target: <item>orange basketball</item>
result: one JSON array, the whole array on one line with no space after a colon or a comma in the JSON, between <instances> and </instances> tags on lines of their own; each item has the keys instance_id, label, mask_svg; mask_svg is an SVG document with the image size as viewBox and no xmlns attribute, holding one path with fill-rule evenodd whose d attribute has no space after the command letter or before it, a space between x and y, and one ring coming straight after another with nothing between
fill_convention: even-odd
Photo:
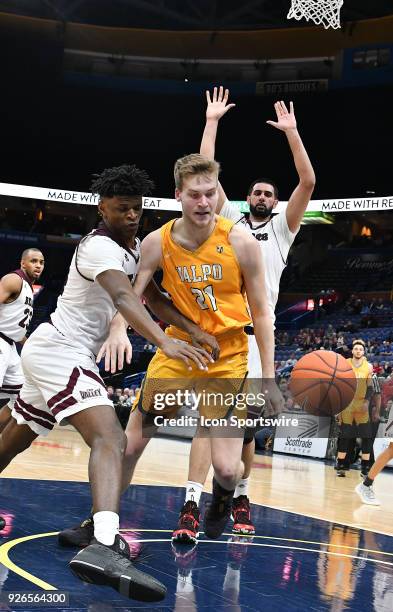
<instances>
[{"instance_id":1,"label":"orange basketball","mask_svg":"<svg viewBox=\"0 0 393 612\"><path fill-rule=\"evenodd\" d=\"M301 405L307 413L319 416L333 416L341 412L349 405L353 398L356 390L357 382L355 374L351 366L344 357L334 352L326 350L318 350L307 354L298 361L292 370L289 387L295 401Z\"/></svg>"}]
</instances>

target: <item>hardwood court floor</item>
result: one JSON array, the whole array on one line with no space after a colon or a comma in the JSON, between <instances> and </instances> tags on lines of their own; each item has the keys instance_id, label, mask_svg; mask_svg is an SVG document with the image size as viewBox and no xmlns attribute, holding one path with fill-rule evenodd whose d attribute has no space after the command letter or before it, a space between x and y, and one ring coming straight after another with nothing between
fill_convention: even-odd
<instances>
[{"instance_id":1,"label":"hardwood court floor","mask_svg":"<svg viewBox=\"0 0 393 612\"><path fill-rule=\"evenodd\" d=\"M256 455L251 477L250 500L255 503L297 514L351 526L393 536L393 469L385 470L376 481L375 490L381 502L381 507L363 506L353 490L359 481L359 471L351 470L346 478L337 478L335 470L320 460L276 454L272 455ZM14 478L87 482L88 449L81 438L72 428L58 427L46 438L38 438L29 450L17 457L1 476L8 478ZM156 437L149 444L137 467L134 483L138 484L183 487L187 477L189 442ZM205 489L210 492L210 476Z\"/></svg>"}]
</instances>

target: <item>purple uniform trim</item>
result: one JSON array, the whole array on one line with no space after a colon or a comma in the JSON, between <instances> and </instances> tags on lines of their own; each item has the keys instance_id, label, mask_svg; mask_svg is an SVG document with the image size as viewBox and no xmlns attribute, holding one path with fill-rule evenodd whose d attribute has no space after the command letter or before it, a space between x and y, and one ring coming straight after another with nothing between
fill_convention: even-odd
<instances>
[{"instance_id":1,"label":"purple uniform trim","mask_svg":"<svg viewBox=\"0 0 393 612\"><path fill-rule=\"evenodd\" d=\"M0 388L0 392L12 395L17 395L20 391L23 385L12 385L14 386L9 385L5 385L1 387Z\"/></svg>"},{"instance_id":2,"label":"purple uniform trim","mask_svg":"<svg viewBox=\"0 0 393 612\"><path fill-rule=\"evenodd\" d=\"M10 345L14 345L15 341L10 338L1 332L0 333L0 338L2 339Z\"/></svg>"},{"instance_id":3,"label":"purple uniform trim","mask_svg":"<svg viewBox=\"0 0 393 612\"><path fill-rule=\"evenodd\" d=\"M77 403L77 401L74 397L70 395L69 397L60 403L54 408L52 409L52 413L55 415L69 407Z\"/></svg>"},{"instance_id":4,"label":"purple uniform trim","mask_svg":"<svg viewBox=\"0 0 393 612\"><path fill-rule=\"evenodd\" d=\"M82 367L80 368L85 375L91 378L100 384L105 390L106 392L106 386L100 376L99 376L95 373Z\"/></svg>"},{"instance_id":5,"label":"purple uniform trim","mask_svg":"<svg viewBox=\"0 0 393 612\"><path fill-rule=\"evenodd\" d=\"M70 375L69 380L65 389L61 391L56 394L47 402L48 408L52 408L56 404L62 400L70 395L73 391L80 375L79 368L75 367Z\"/></svg>"},{"instance_id":6,"label":"purple uniform trim","mask_svg":"<svg viewBox=\"0 0 393 612\"><path fill-rule=\"evenodd\" d=\"M23 409L40 418L47 419L50 423L55 424L56 422L55 418L49 413L36 408L32 405L27 403L19 397L18 397L16 401L20 406Z\"/></svg>"},{"instance_id":7,"label":"purple uniform trim","mask_svg":"<svg viewBox=\"0 0 393 612\"><path fill-rule=\"evenodd\" d=\"M32 283L30 279L22 269L16 269L18 270L14 270L12 273L16 274L28 283L32 290L33 288Z\"/></svg>"},{"instance_id":8,"label":"purple uniform trim","mask_svg":"<svg viewBox=\"0 0 393 612\"><path fill-rule=\"evenodd\" d=\"M45 420L36 416L32 416L33 411L42 412L38 410L29 404L24 404L28 407L29 411L23 409L20 403L20 398L17 398L13 409L23 417L25 421L32 421L44 428L48 430L52 430L54 425L49 422L49 420ZM47 417L51 417L47 413L43 413Z\"/></svg>"}]
</instances>

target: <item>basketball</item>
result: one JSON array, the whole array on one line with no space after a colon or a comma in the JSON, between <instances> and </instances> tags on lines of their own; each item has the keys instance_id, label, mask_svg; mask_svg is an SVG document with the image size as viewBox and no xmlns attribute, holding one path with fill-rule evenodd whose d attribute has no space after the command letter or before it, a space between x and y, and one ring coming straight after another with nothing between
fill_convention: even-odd
<instances>
[{"instance_id":1,"label":"basketball","mask_svg":"<svg viewBox=\"0 0 393 612\"><path fill-rule=\"evenodd\" d=\"M307 413L319 416L333 416L341 412L350 404L356 391L357 381L354 371L344 357L332 351L324 350L317 350L302 357L296 364L292 370L289 387L295 401L303 407Z\"/></svg>"}]
</instances>

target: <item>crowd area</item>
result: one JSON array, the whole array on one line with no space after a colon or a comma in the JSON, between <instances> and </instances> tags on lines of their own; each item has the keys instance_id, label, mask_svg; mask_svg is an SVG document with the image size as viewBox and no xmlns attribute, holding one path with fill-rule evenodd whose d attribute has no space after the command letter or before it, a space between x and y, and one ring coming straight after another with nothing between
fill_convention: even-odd
<instances>
[{"instance_id":1,"label":"crowd area","mask_svg":"<svg viewBox=\"0 0 393 612\"><path fill-rule=\"evenodd\" d=\"M114 387L111 385L107 386L108 397L112 400L118 417L124 429L128 421L129 415L133 404L139 390L139 387L135 385L131 385L130 387Z\"/></svg>"},{"instance_id":2,"label":"crowd area","mask_svg":"<svg viewBox=\"0 0 393 612\"><path fill-rule=\"evenodd\" d=\"M320 349L336 351L346 357L350 357L352 343L355 338L361 337L365 343L367 359L372 364L374 373L382 377L391 376L393 363L393 328L391 328L391 319L393 315L392 303L380 298L365 299L353 293L338 309L325 320L323 325L320 321L311 326L293 330L275 330L277 360L275 369L280 374L291 370L294 364L303 354ZM283 354L290 352L285 359L279 357Z\"/></svg>"}]
</instances>

